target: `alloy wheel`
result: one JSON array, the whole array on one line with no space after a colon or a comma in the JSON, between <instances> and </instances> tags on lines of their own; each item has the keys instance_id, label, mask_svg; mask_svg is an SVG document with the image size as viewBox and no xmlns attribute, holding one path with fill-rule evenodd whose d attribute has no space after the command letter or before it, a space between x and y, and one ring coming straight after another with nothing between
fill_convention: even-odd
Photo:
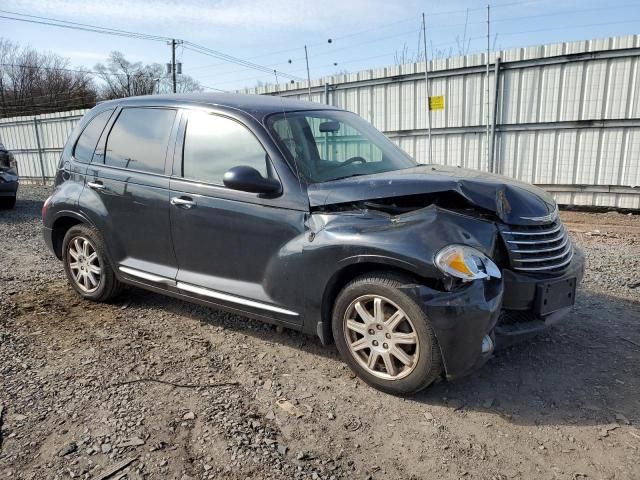
<instances>
[{"instance_id":1,"label":"alloy wheel","mask_svg":"<svg viewBox=\"0 0 640 480\"><path fill-rule=\"evenodd\" d=\"M357 361L366 371L375 376L387 380L397 380L405 377L413 371L417 364L420 352L420 345L418 335L410 318L399 306L390 300L380 295L365 295L355 299L346 310L343 320L345 339L350 352Z\"/></svg>"},{"instance_id":2,"label":"alloy wheel","mask_svg":"<svg viewBox=\"0 0 640 480\"><path fill-rule=\"evenodd\" d=\"M81 236L76 236L69 242L67 259L69 270L74 281L79 289L86 293L92 293L99 287L102 274L102 268L99 257L93 244L88 238Z\"/></svg>"}]
</instances>

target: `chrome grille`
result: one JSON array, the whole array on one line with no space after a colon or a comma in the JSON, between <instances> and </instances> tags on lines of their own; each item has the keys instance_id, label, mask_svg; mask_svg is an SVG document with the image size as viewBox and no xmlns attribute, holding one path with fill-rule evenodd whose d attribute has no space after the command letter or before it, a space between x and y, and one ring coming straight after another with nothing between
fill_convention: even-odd
<instances>
[{"instance_id":1,"label":"chrome grille","mask_svg":"<svg viewBox=\"0 0 640 480\"><path fill-rule=\"evenodd\" d=\"M521 226L507 225L500 225L502 237L507 248L512 269L518 271L534 273L556 273L565 270L573 258L573 245L565 229L559 219L552 223L544 225Z\"/></svg>"}]
</instances>

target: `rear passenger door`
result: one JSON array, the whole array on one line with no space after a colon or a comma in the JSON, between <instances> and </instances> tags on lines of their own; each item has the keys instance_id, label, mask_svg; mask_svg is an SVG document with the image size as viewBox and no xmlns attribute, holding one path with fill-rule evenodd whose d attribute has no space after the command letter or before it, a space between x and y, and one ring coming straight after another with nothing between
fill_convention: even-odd
<instances>
[{"instance_id":1,"label":"rear passenger door","mask_svg":"<svg viewBox=\"0 0 640 480\"><path fill-rule=\"evenodd\" d=\"M257 194L227 189L223 183L224 172L235 166L252 166L264 176L278 177L263 145L249 128L238 120L217 114L199 111L190 111L184 115L185 124L181 129L176 150L174 174L171 183L171 223L173 242L178 264L177 286L184 292L230 308L295 324L300 322L299 312L303 310L303 297L299 282L287 266L289 257L301 252L301 243L294 241L303 234L304 212L287 207L283 198L264 198Z\"/></svg>"},{"instance_id":2,"label":"rear passenger door","mask_svg":"<svg viewBox=\"0 0 640 480\"><path fill-rule=\"evenodd\" d=\"M177 109L142 107L126 107L116 113L117 117L107 128L108 134L102 138L87 172L87 181L80 204L88 206L87 213L103 235L111 257L122 273L147 281L158 282L173 280L178 270L171 242L169 215L169 181L167 159L173 148L179 113Z\"/></svg>"}]
</instances>

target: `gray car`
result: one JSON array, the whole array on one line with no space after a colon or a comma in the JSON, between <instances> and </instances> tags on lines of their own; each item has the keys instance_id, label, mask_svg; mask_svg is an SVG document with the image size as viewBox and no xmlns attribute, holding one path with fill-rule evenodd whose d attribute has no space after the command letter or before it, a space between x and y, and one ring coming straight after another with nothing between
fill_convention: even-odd
<instances>
[{"instance_id":1,"label":"gray car","mask_svg":"<svg viewBox=\"0 0 640 480\"><path fill-rule=\"evenodd\" d=\"M10 209L15 206L19 182L18 170L17 163L12 153L6 149L4 145L0 142L0 208L6 208Z\"/></svg>"},{"instance_id":2,"label":"gray car","mask_svg":"<svg viewBox=\"0 0 640 480\"><path fill-rule=\"evenodd\" d=\"M44 237L51 250L62 261L71 286L84 298L95 301L111 300L125 283L317 335L324 344L334 342L344 361L366 382L384 391L401 394L416 392L440 377L455 378L468 374L489 359L496 348L533 335L565 316L574 304L576 287L583 277L584 262L559 219L556 204L546 192L530 185L483 172L417 163L358 115L324 105L265 96L198 94L131 98L102 103L87 113L66 143L57 174L55 191L43 206Z\"/></svg>"}]
</instances>

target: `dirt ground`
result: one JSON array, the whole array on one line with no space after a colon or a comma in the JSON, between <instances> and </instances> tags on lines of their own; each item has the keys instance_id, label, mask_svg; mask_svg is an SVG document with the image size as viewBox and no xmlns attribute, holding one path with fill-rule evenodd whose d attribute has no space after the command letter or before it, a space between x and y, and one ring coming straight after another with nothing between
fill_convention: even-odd
<instances>
[{"instance_id":1,"label":"dirt ground","mask_svg":"<svg viewBox=\"0 0 640 480\"><path fill-rule=\"evenodd\" d=\"M81 300L66 283L61 265L45 248L40 238L40 207L47 189L23 186L15 211L0 211L0 479L42 479L95 478L141 479L349 478L360 479L640 479L640 217L614 213L599 214L563 212L564 221L587 256L590 267L573 313L561 324L530 342L498 353L480 371L455 383L441 382L409 399L380 394L357 379L338 358L334 347L325 348L314 338L136 289L128 289L112 304L94 304Z\"/></svg>"}]
</instances>

